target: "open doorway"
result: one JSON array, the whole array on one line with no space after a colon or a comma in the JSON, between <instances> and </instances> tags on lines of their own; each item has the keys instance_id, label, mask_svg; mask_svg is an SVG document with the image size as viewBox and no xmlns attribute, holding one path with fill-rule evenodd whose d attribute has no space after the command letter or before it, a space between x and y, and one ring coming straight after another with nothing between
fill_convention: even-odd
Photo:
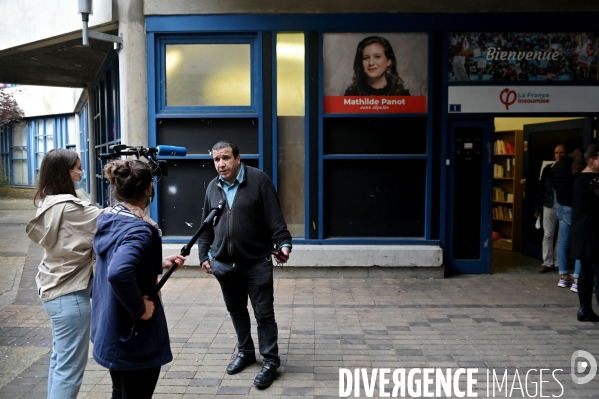
<instances>
[{"instance_id":1,"label":"open doorway","mask_svg":"<svg viewBox=\"0 0 599 399\"><path fill-rule=\"evenodd\" d=\"M579 140L581 145L590 143L593 135L591 118L570 117L568 118L495 118L493 181L492 203L493 207L493 234L492 273L512 272L535 273L543 263L542 249L543 227L537 228L537 219L534 213L537 192L542 189L540 181L542 169L554 161L554 151L557 145L572 139ZM543 221L541 213L539 222Z\"/></svg>"}]
</instances>

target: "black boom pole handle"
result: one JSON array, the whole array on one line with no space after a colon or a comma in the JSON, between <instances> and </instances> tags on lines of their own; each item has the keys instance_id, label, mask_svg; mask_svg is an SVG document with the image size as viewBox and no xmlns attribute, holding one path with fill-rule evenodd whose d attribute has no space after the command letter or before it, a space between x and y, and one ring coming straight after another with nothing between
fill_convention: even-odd
<instances>
[{"instance_id":1,"label":"black boom pole handle","mask_svg":"<svg viewBox=\"0 0 599 399\"><path fill-rule=\"evenodd\" d=\"M207 226L211 223L216 224L219 217L225 205L225 200L221 199L216 207L212 209L210 213L207 217L202 223L199 229L191 239L182 249L180 254L183 256L189 255L192 247L199 238ZM168 279L177 268L177 265L174 261L169 268L165 273L154 289L154 292L150 296L150 300L153 300L161 289Z\"/></svg>"}]
</instances>

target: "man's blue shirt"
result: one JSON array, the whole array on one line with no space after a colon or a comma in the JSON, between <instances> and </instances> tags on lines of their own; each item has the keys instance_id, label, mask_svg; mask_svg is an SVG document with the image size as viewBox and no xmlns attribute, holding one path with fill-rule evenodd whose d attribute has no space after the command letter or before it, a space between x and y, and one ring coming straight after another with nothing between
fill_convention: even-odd
<instances>
[{"instance_id":1,"label":"man's blue shirt","mask_svg":"<svg viewBox=\"0 0 599 399\"><path fill-rule=\"evenodd\" d=\"M241 181L243 181L244 173L244 166L242 163L240 170L234 182L230 184L219 175L219 179L222 184L221 185L226 195L228 204L231 210L235 197L236 193L239 187Z\"/></svg>"}]
</instances>

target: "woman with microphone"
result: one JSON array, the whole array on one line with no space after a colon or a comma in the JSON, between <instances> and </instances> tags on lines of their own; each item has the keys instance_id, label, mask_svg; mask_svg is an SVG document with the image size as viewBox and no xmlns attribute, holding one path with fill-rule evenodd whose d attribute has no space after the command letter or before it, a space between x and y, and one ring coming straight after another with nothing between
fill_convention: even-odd
<instances>
[{"instance_id":1,"label":"woman with microphone","mask_svg":"<svg viewBox=\"0 0 599 399\"><path fill-rule=\"evenodd\" d=\"M92 330L91 337L94 344L93 357L99 364L109 369L113 384L112 399L129 398L143 399L152 397L158 378L161 366L172 360L168 331L163 307L159 297L149 298L156 286L157 278L164 268L169 268L174 261L179 268L186 260L180 254L162 258L161 233L156 223L144 213L153 196L154 182L150 165L138 160L119 160L108 163L104 170L104 177L111 182L113 196L120 202L107 213L98 218L98 229L93 243L97 256L96 275L93 287L94 299L92 305Z\"/></svg>"}]
</instances>

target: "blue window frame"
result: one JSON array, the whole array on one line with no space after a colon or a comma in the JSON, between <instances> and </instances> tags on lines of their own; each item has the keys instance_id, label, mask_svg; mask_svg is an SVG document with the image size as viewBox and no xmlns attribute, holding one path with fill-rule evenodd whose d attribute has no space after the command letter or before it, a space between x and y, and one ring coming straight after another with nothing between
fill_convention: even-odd
<instances>
[{"instance_id":1,"label":"blue window frame","mask_svg":"<svg viewBox=\"0 0 599 399\"><path fill-rule=\"evenodd\" d=\"M36 184L40 166L44 156L50 150L56 148L63 148L75 150L76 146L75 141L74 121L75 119L73 114L56 115L39 118L30 118L26 120L26 130L27 144L32 143L32 146L28 147L27 154L27 158L15 158L14 161L27 161L30 174L29 184ZM21 149L25 147L20 145L13 147L13 150L17 148Z\"/></svg>"},{"instance_id":2,"label":"blue window frame","mask_svg":"<svg viewBox=\"0 0 599 399\"><path fill-rule=\"evenodd\" d=\"M260 61L258 55L260 50L259 41L259 35L255 33L242 34L212 35L180 35L158 36L155 40L155 56L153 60L158 68L154 82L157 90L154 102L156 106L155 112L157 117L192 115L202 114L207 115L237 114L243 115L259 113L260 91L257 85L260 67ZM167 45L193 45L195 44L220 44L224 45L235 44L248 44L250 48L250 64L251 68L250 79L250 106L218 106L184 105L167 105L167 70L166 59Z\"/></svg>"},{"instance_id":3,"label":"blue window frame","mask_svg":"<svg viewBox=\"0 0 599 399\"><path fill-rule=\"evenodd\" d=\"M11 171L11 184L27 186L31 186L33 181L33 176L32 172L33 168L33 158L31 132L29 128L29 124L20 122L20 123L11 125L10 146L10 157L11 163L10 167Z\"/></svg>"},{"instance_id":4,"label":"blue window frame","mask_svg":"<svg viewBox=\"0 0 599 399\"><path fill-rule=\"evenodd\" d=\"M53 134L48 135L46 128L46 119L33 119L28 123L28 127L31 129L33 141L33 155L34 174L33 178L34 184L36 184L42 160L48 150L54 148L53 143Z\"/></svg>"},{"instance_id":5,"label":"blue window frame","mask_svg":"<svg viewBox=\"0 0 599 399\"><path fill-rule=\"evenodd\" d=\"M198 206L204 198L197 200L196 186L190 183L190 178L212 179L216 175L209 150L216 141L227 138L245 144L241 147L243 162L254 167L264 168L264 131L261 82L262 64L261 54L262 38L261 33L186 35L158 35L148 32L146 36L148 43L148 63L149 147L155 147L160 144L183 146L187 148L187 157L169 157L169 176L163 181L159 178L156 189L156 199L150 206L152 217L160 221L165 241L184 242L196 231L186 231L188 225L199 225L201 212ZM167 105L166 96L166 50L168 45L184 45L187 44L246 44L250 46L250 104L246 106L233 106ZM176 212L169 212L175 206L170 201L170 192L174 192L196 199L175 204ZM221 126L231 134L229 137L214 135L214 126ZM186 137L180 132L203 131L206 139L192 133Z\"/></svg>"}]
</instances>

